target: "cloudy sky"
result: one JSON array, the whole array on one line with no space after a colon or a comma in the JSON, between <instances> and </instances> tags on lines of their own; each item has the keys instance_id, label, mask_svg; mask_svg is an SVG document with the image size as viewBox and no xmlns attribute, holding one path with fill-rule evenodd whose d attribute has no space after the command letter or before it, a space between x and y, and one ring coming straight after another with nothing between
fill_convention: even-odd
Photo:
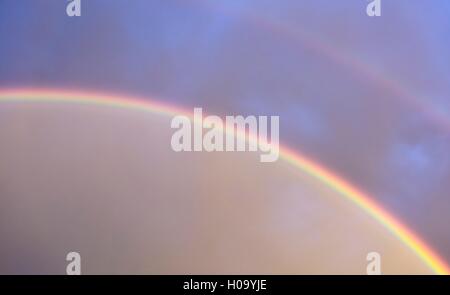
<instances>
[{"instance_id":1,"label":"cloudy sky","mask_svg":"<svg viewBox=\"0 0 450 295\"><path fill-rule=\"evenodd\" d=\"M280 115L280 139L282 143L311 157L377 198L382 204L414 229L450 262L450 194L450 17L450 2L438 0L427 1L415 0L383 1L382 17L370 19L365 13L366 0L306 0L302 1L230 0L225 1L147 0L82 1L82 17L70 18L65 15L65 1L43 0L0 0L0 88L16 88L37 87L87 90L152 97L191 109L198 106L210 113L227 114Z\"/></svg>"}]
</instances>

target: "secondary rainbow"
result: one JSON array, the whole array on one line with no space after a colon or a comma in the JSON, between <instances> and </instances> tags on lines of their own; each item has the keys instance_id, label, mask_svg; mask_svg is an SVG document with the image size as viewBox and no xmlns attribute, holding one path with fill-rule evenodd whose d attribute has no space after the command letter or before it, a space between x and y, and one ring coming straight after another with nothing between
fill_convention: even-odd
<instances>
[{"instance_id":1,"label":"secondary rainbow","mask_svg":"<svg viewBox=\"0 0 450 295\"><path fill-rule=\"evenodd\" d=\"M351 202L359 207L385 227L394 235L417 255L427 266L437 274L450 274L450 268L446 261L442 258L413 231L388 212L371 197L365 193L320 164L306 157L299 152L284 146L280 148L280 154L281 158L297 168L320 181L337 192ZM85 92L50 89L6 89L0 91L0 102L49 102L83 104L99 105L170 115L182 114L192 118L191 113L176 106L156 101L134 97L104 94L91 92ZM251 138L248 140L255 140L255 138Z\"/></svg>"},{"instance_id":2,"label":"secondary rainbow","mask_svg":"<svg viewBox=\"0 0 450 295\"><path fill-rule=\"evenodd\" d=\"M384 90L388 91L395 98L405 102L417 112L425 115L436 127L441 128L446 132L450 132L450 120L447 114L442 109L435 105L425 97L419 97L410 91L396 79L393 77L388 77L374 66L364 62L336 47L332 46L323 40L317 38L311 33L300 26L288 26L279 21L247 12L243 15L225 7L226 6L211 5L205 2L200 2L207 9L214 10L243 19L259 28L263 29L270 33L273 33L277 38L281 37L290 43L289 45L307 49L326 58L336 64L355 73L355 78L359 77L380 86Z\"/></svg>"}]
</instances>

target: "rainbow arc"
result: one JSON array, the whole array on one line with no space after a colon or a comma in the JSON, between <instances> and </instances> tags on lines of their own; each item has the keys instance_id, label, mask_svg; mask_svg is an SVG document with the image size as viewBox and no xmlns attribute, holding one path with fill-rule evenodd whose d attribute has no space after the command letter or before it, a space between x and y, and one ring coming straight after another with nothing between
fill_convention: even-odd
<instances>
[{"instance_id":1,"label":"rainbow arc","mask_svg":"<svg viewBox=\"0 0 450 295\"><path fill-rule=\"evenodd\" d=\"M386 228L414 253L432 270L437 274L450 274L450 268L445 260L410 228L376 202L374 198L315 161L285 146L280 146L280 158L329 187L368 214ZM39 102L44 103L48 102L104 106L169 115L184 115L192 118L191 113L176 106L156 101L134 97L103 94L91 92L82 92L62 90L40 89L6 89L0 91L0 102ZM247 140L258 140L254 136Z\"/></svg>"}]
</instances>

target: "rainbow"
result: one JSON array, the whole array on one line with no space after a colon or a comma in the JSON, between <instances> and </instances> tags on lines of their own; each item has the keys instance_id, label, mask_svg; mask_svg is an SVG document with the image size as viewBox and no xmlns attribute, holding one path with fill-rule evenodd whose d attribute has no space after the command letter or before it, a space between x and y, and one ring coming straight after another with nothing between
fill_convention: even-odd
<instances>
[{"instance_id":1,"label":"rainbow","mask_svg":"<svg viewBox=\"0 0 450 295\"><path fill-rule=\"evenodd\" d=\"M386 228L414 253L432 270L437 274L450 274L450 268L446 261L442 258L414 232L380 205L371 197L323 166L298 152L284 146L280 148L280 157L287 162L331 188L349 201L357 206L376 220ZM182 114L192 118L191 113L176 106L156 101L141 98L88 92L82 92L62 90L38 89L6 89L0 91L0 102L15 102L13 103L23 102L27 103L32 102L40 103L49 102L76 104L84 104L112 107L170 115L177 115ZM249 138L249 140L255 140L255 138Z\"/></svg>"},{"instance_id":2,"label":"rainbow","mask_svg":"<svg viewBox=\"0 0 450 295\"><path fill-rule=\"evenodd\" d=\"M328 44L324 41L315 37L309 32L298 26L292 27L275 20L260 16L254 13L247 12L243 15L237 13L231 9L227 9L224 5L213 4L206 2L198 2L207 9L236 17L236 18L243 19L257 28L263 29L267 32L272 33L278 38L282 37L285 41L289 42L291 46L307 49L326 58L335 64L354 73L356 78L360 77L377 85L394 96L394 98L407 103L413 110L424 115L436 127L446 132L450 132L450 120L445 112L440 108L430 102L426 101L426 97L419 97L411 92L394 77L389 77L384 73L378 70L371 64L365 63L353 56Z\"/></svg>"}]
</instances>

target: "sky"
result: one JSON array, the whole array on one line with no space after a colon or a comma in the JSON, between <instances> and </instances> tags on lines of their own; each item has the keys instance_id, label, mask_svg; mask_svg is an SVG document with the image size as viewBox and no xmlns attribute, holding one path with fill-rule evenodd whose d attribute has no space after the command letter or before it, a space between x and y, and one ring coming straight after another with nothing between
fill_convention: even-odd
<instances>
[{"instance_id":1,"label":"sky","mask_svg":"<svg viewBox=\"0 0 450 295\"><path fill-rule=\"evenodd\" d=\"M282 143L309 156L369 193L413 229L450 261L450 194L450 17L450 2L439 0L426 1L416 0L383 1L382 17L370 18L365 14L366 0L335 1L331 0L274 1L256 0L204 1L146 0L82 1L82 17L70 18L65 15L65 1L43 0L0 0L0 88L22 88L33 87L77 89L151 97L188 108L203 107L208 113L224 114L280 115L280 139Z\"/></svg>"},{"instance_id":2,"label":"sky","mask_svg":"<svg viewBox=\"0 0 450 295\"><path fill-rule=\"evenodd\" d=\"M70 250L80 254L83 274L317 274L366 274L367 253L375 251L381 254L382 274L429 274L434 273L419 256L369 214L339 194L331 187L285 161L260 163L258 153L175 153L168 147L173 131L170 127L171 116L155 112L93 104L35 103L3 103L0 109L0 136L2 140L0 179L1 194L0 221L0 274L63 274L67 263L65 257Z\"/></svg>"}]
</instances>

